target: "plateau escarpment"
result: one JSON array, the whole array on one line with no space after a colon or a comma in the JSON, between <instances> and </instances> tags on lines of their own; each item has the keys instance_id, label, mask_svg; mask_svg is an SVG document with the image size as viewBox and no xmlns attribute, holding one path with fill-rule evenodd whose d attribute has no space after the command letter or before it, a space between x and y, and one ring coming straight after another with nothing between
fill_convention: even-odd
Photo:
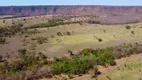
<instances>
[{"instance_id":1,"label":"plateau escarpment","mask_svg":"<svg viewBox=\"0 0 142 80\"><path fill-rule=\"evenodd\" d=\"M16 17L28 16L32 16L47 15L59 15L63 17L64 16L90 16L95 17L95 20L97 20L101 22L103 24L115 24L132 23L141 22L142 20L142 6L99 6L91 5L93 6L85 5L70 5L66 6L62 5L62 6L57 5L53 6L6 6L0 7L0 15L12 15L12 17L4 17L4 19Z\"/></svg>"},{"instance_id":2,"label":"plateau escarpment","mask_svg":"<svg viewBox=\"0 0 142 80\"><path fill-rule=\"evenodd\" d=\"M33 15L54 14L72 15L102 15L106 14L114 16L119 15L127 15L142 14L142 7L140 6L91 6L83 5L85 6L81 5L83 6L4 6L2 7L1 5L0 10L0 15L21 15L26 16Z\"/></svg>"}]
</instances>

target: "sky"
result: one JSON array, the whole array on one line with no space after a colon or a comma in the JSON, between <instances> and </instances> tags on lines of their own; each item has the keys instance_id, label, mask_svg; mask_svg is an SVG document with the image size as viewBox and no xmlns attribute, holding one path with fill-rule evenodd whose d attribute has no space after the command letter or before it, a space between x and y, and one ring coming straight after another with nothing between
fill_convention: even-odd
<instances>
[{"instance_id":1,"label":"sky","mask_svg":"<svg viewBox=\"0 0 142 80\"><path fill-rule=\"evenodd\" d=\"M142 0L1 0L0 2L0 6L13 6L18 5L16 6L25 5L108 5L123 6L142 6Z\"/></svg>"}]
</instances>

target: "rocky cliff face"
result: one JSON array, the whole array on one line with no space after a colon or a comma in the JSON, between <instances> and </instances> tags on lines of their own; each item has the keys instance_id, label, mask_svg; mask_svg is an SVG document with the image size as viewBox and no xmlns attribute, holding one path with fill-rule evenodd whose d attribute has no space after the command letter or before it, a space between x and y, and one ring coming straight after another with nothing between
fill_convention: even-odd
<instances>
[{"instance_id":1,"label":"rocky cliff face","mask_svg":"<svg viewBox=\"0 0 142 80\"><path fill-rule=\"evenodd\" d=\"M112 16L119 15L129 15L142 14L142 6L126 6L128 7L124 6L6 6L2 7L1 5L0 10L0 15L17 15L28 16L48 14L55 14L70 15L114 15Z\"/></svg>"}]
</instances>

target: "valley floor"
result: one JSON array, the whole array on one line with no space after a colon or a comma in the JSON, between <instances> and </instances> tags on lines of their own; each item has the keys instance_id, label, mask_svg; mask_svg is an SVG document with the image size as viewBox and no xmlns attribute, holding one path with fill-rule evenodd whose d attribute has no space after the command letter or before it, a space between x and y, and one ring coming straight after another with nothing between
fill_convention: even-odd
<instances>
[{"instance_id":1,"label":"valley floor","mask_svg":"<svg viewBox=\"0 0 142 80\"><path fill-rule=\"evenodd\" d=\"M59 57L68 56L68 50L70 50L75 54L79 52L81 50L85 48L104 48L110 46L116 46L125 43L130 43L141 42L142 36L142 23L135 23L137 24L132 24L114 25L107 25L91 24L87 24L81 25L77 24L63 25L57 27L45 28L37 28L35 34L33 31L36 29L31 29L27 35L16 35L10 38L7 38L7 44L1 45L0 44L0 49L1 53L0 53L2 56L6 56L5 53L9 53L11 56L12 59L14 57L13 54L13 53L16 55L18 49L24 48L29 50L33 52L34 51L38 53L38 52L42 52L43 53L47 56L52 57ZM131 26L131 29L126 29L126 26ZM60 34L61 32L62 36L58 35L59 32ZM38 42L42 42L41 44ZM101 41L98 40L101 39Z\"/></svg>"},{"instance_id":2,"label":"valley floor","mask_svg":"<svg viewBox=\"0 0 142 80\"><path fill-rule=\"evenodd\" d=\"M30 31L23 35L18 34L13 36L10 38L6 38L7 42L6 44L0 44L0 55L2 55L4 59L11 61L14 60L18 59L17 56L18 50L24 48L28 50L29 51L38 53L40 52L44 54L48 57L59 57L70 56L68 53L69 50L73 52L73 54L77 54L80 51L85 48L104 48L110 46L116 46L125 43L137 43L135 42L141 43L142 41L142 23L135 23L137 24L133 24L113 25L109 25L89 24L85 24L81 25L77 24L64 25L48 28L39 28L27 30ZM139 55L133 55L129 58L119 59L121 60L116 60L117 64L115 67L103 68L99 66L99 70L103 73L102 74L96 78L91 78L91 75L84 75L80 77L74 78L73 80L100 80L141 80L142 78L142 58L142 54L137 54ZM126 26L130 26L130 29L127 29ZM52 79L55 80L55 78ZM49 79L44 79L47 80Z\"/></svg>"}]
</instances>

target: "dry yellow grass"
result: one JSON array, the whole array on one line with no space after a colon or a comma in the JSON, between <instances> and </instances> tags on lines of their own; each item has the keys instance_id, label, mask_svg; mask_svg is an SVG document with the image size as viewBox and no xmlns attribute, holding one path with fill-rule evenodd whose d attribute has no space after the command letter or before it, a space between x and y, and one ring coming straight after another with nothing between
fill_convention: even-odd
<instances>
[{"instance_id":1,"label":"dry yellow grass","mask_svg":"<svg viewBox=\"0 0 142 80\"><path fill-rule=\"evenodd\" d=\"M56 44L54 45L58 44L73 45L84 43L94 43L92 44L98 43L96 44L100 43L97 39L96 38L96 37L102 39L102 42L101 43L104 43L111 41L118 40L122 41L125 40L129 42L130 41L140 41L142 36L140 33L142 33L142 28L135 27L137 28L133 29L133 28L130 30L128 30L124 27L127 25L90 25L82 27L73 27L76 25L74 25L71 30L73 31L72 34L74 35L68 36L55 36L55 38L50 38L49 41L51 43ZM136 33L134 35L130 32L133 31ZM60 31L61 33L63 32L61 31ZM77 24L76 26L78 26ZM105 33L104 31L105 29Z\"/></svg>"},{"instance_id":2,"label":"dry yellow grass","mask_svg":"<svg viewBox=\"0 0 142 80\"><path fill-rule=\"evenodd\" d=\"M82 49L85 48L98 48L104 46L111 46L120 44L126 42L124 43L136 42L140 42L142 38L142 29L141 27L142 23L135 23L137 24L132 24L114 25L107 25L91 24L87 24L81 25L77 24L63 25L57 27L43 28L38 28L37 31L41 32L33 35L27 35L29 36L28 38L44 37L48 37L48 39L47 43L44 43L40 45L35 41L34 44L38 46L35 49L36 52L43 52L46 54L48 53L49 56L58 56L57 54L61 55L61 56L67 53L67 50L71 50L77 52ZM27 28L31 23L34 24L35 24L38 19L38 22L41 22L42 17L40 18L35 19L34 17L27 17L27 23L24 25L27 25ZM57 33L60 32L63 34L67 32L69 32L72 34L69 36L65 35L61 36L58 36ZM125 27L126 25L130 25L132 28L129 30L128 31ZM33 43L33 41L28 40L29 43L27 45L29 46L25 46L26 48L30 46L30 43ZM103 42L99 42L96 38L96 37L103 40L101 41ZM132 35L131 31L134 31L135 33L136 34ZM24 19L22 18L18 18L19 22L21 22L20 20ZM0 21L1 24L3 22L1 21ZM53 36L54 36L54 38L50 37Z\"/></svg>"},{"instance_id":3,"label":"dry yellow grass","mask_svg":"<svg viewBox=\"0 0 142 80\"><path fill-rule=\"evenodd\" d=\"M98 39L95 38L95 35L97 38L101 38L103 41L102 40L103 43L111 40L114 40L114 37L108 34L94 34L96 35L93 34L78 34L80 35L66 36L57 37L53 39L52 39L48 42L52 43L57 44L65 44L72 45L84 43L99 43Z\"/></svg>"},{"instance_id":4,"label":"dry yellow grass","mask_svg":"<svg viewBox=\"0 0 142 80\"><path fill-rule=\"evenodd\" d=\"M138 54L140 55L133 55L125 60L121 62L120 61L118 65L120 64L122 65L118 66L117 67L111 70L110 70L107 72L101 75L96 79L101 80L107 80L108 79L107 76L112 80L141 80L142 78L142 57L141 59L142 55L142 54Z\"/></svg>"},{"instance_id":5,"label":"dry yellow grass","mask_svg":"<svg viewBox=\"0 0 142 80\"><path fill-rule=\"evenodd\" d=\"M48 30L47 28L38 29L36 29L42 33L35 34L37 35L32 35L32 37L40 36L44 37L48 37L48 42L43 44L39 46L37 46L36 51L40 52L44 52L49 54L49 55L54 56L52 55L59 56L56 54L62 55L67 54L67 50L78 51L81 49L86 48L98 48L101 46L112 46L124 43L129 43L140 42L142 38L141 32L142 34L142 29L141 27L142 23L137 23L139 24L127 24L128 25L132 26L133 27L129 30L125 28L126 26L126 24L125 25L103 25L89 24L81 25L77 24L65 25L57 27L53 27ZM70 36L63 34L67 32L70 32L71 34ZM64 35L62 36L58 36L57 33L60 32ZM102 42L99 42L96 38L96 37L102 39ZM134 31L135 33L136 34L132 34L131 31ZM52 34L54 37L53 39L51 36ZM104 31L105 29L105 33ZM45 51L46 49L46 52Z\"/></svg>"}]
</instances>

